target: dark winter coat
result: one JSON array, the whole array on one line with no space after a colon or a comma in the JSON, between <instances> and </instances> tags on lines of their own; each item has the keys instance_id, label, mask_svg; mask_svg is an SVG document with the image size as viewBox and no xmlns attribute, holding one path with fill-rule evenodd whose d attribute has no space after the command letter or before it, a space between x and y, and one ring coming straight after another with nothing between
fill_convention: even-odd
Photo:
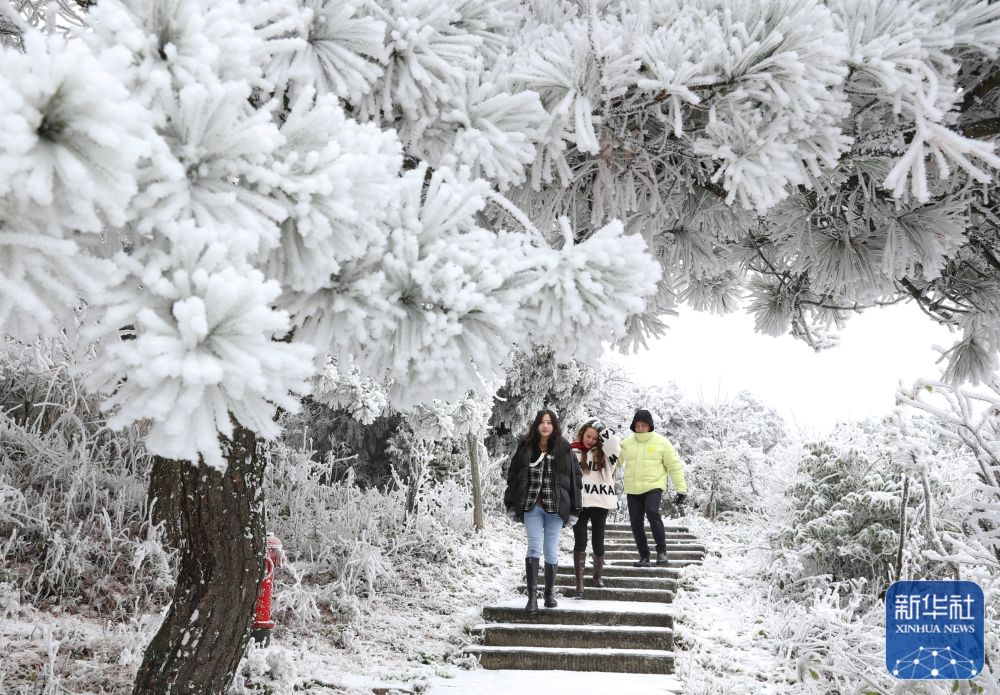
<instances>
[{"instance_id":1,"label":"dark winter coat","mask_svg":"<svg viewBox=\"0 0 1000 695\"><path fill-rule=\"evenodd\" d=\"M558 513L566 526L571 515L578 515L581 509L582 473L570 446L564 438L560 439L552 449L555 467L558 472ZM516 521L523 523L524 509L528 501L529 464L537 458L538 453L530 443L519 443L510 462L507 477L507 484L504 495L504 504L506 509L513 509Z\"/></svg>"}]
</instances>

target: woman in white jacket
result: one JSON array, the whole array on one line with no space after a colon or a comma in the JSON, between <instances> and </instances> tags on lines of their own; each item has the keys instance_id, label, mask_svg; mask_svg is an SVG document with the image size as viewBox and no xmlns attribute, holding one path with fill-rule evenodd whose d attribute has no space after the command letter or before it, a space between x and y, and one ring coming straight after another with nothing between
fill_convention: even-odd
<instances>
[{"instance_id":1,"label":"woman in white jacket","mask_svg":"<svg viewBox=\"0 0 1000 695\"><path fill-rule=\"evenodd\" d=\"M592 524L593 532L592 545L594 554L593 561L593 581L595 586L601 587L604 558L604 541L606 520L610 510L618 509L618 501L614 480L620 446L619 438L601 422L591 419L582 425L572 446L582 471L582 509L574 528L574 565L576 584L576 598L582 598L584 593L583 580L586 556L588 522Z\"/></svg>"}]
</instances>

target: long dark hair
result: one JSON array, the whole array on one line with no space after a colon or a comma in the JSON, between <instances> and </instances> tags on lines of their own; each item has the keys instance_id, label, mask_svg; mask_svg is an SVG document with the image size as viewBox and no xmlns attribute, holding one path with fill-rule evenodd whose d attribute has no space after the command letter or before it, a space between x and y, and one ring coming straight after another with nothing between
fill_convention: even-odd
<instances>
[{"instance_id":1,"label":"long dark hair","mask_svg":"<svg viewBox=\"0 0 1000 695\"><path fill-rule=\"evenodd\" d=\"M519 441L523 444L528 444L536 457L541 450L540 445L540 435L538 429L543 417L547 414L550 418L553 426L553 431L548 440L548 453L554 455L558 444L562 441L562 436L561 429L557 415L551 409L543 409L538 411L528 431ZM564 468L564 462L557 457L558 464L560 469Z\"/></svg>"}]
</instances>

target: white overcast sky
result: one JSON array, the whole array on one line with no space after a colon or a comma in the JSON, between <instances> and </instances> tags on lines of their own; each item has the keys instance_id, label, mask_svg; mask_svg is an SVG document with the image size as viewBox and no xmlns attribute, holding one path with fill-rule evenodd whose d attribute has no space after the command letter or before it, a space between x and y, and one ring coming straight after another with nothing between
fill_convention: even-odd
<instances>
[{"instance_id":1,"label":"white overcast sky","mask_svg":"<svg viewBox=\"0 0 1000 695\"><path fill-rule=\"evenodd\" d=\"M649 350L627 356L609 352L609 359L623 366L638 383L663 384L674 380L691 398L712 402L729 399L744 388L778 411L793 429L797 427L806 435L822 434L838 421L888 413L894 406L894 392L900 379L907 387L920 377L937 378L940 374L939 355L931 346L949 347L959 336L932 322L913 303L866 311L851 318L840 335L840 345L818 353L788 335L776 338L754 333L752 316L742 312L721 317L682 308L679 317L664 317L670 329L664 338L651 344Z\"/></svg>"}]
</instances>

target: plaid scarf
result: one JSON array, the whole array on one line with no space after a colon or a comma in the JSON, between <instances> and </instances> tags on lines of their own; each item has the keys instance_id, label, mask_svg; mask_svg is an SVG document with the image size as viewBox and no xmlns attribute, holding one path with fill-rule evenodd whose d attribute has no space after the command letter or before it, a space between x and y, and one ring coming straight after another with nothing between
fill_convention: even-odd
<instances>
[{"instance_id":1,"label":"plaid scarf","mask_svg":"<svg viewBox=\"0 0 1000 695\"><path fill-rule=\"evenodd\" d=\"M558 500L556 488L556 474L554 470L554 458L552 454L543 452L532 462L528 464L529 471L528 492L526 499L524 511L529 511L534 508L536 502L540 502L544 510L549 513L558 513Z\"/></svg>"}]
</instances>

